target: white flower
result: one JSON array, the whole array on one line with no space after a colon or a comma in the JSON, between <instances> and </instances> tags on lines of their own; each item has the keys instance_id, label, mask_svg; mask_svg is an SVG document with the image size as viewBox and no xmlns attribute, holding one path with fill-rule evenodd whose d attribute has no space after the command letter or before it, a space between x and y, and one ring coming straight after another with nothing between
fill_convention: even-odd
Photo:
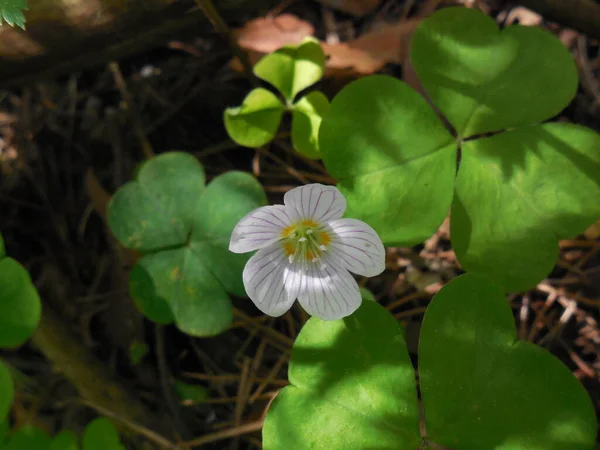
<instances>
[{"instance_id":1,"label":"white flower","mask_svg":"<svg viewBox=\"0 0 600 450\"><path fill-rule=\"evenodd\" d=\"M248 295L260 310L271 316L277 317L289 310L296 298L308 313L326 320L335 320L348 316L361 305L361 295L356 281L348 271L365 276L376 276L385 270L385 249L377 233L365 223L355 219L342 219L346 206L346 201L336 187L312 184L289 190L284 197L284 205L278 205L262 207L245 216L233 230L229 250L235 253L243 253L258 250L249 260L243 272L243 281Z\"/></svg>"}]
</instances>

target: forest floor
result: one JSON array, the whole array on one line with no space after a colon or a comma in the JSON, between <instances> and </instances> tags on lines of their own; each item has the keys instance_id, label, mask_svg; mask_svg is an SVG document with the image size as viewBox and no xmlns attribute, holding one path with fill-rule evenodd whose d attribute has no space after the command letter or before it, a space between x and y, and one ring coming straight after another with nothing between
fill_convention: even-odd
<instances>
[{"instance_id":1,"label":"forest floor","mask_svg":"<svg viewBox=\"0 0 600 450\"><path fill-rule=\"evenodd\" d=\"M128 295L127 274L134 260L112 238L104 220L109 196L130 179L148 148L156 154L177 149L196 155L205 168L208 180L233 168L253 173L264 186L271 203L280 203L287 189L310 182L334 183L320 163L301 158L290 148L287 123L274 142L258 150L241 148L229 140L223 125L223 109L239 104L252 85L233 59L229 43L207 26L196 35L165 42L165 46L106 66L0 92L0 227L9 255L26 265L47 309L53 311L58 325L69 332L63 337L74 341L105 368L106 376L144 402L150 412L178 434L181 448L232 449L261 449L260 430L268 403L287 382L287 367L291 346L307 317L297 306L280 319L265 317L246 298L234 298L235 320L226 332L214 338L196 339L185 336L174 327L159 327L143 319ZM254 58L304 34L313 34L333 48L326 76L318 88L330 98L349 81L376 71L397 76L412 85L416 82L405 54L411 31L421 18L440 6L441 1L373 1L374 11L346 13L312 1L286 1L258 24L246 18L228 24L236 33L239 44ZM600 404L600 226L561 244L560 258L552 274L534 290L508 297L515 314L519 338L541 345L563 361L588 390L598 411ZM447 221L432 238L413 248L388 248L387 271L364 284L406 328L409 349L415 355L421 319L429 301L445 282L462 273L450 245ZM34 423L51 432L67 427L78 430L96 413L93 405L70 401L79 396L71 376L56 370L43 348L27 345L17 351L2 351L2 357L24 376L14 409L15 424ZM499 2L474 2L500 24L519 23L547 28L564 42L578 63L581 84L575 99L559 118L600 130L600 42L526 10ZM138 424L126 439L130 448L161 448L155 439ZM175 381L202 386L206 398L173 395ZM282 23L273 17L286 13Z\"/></svg>"}]
</instances>

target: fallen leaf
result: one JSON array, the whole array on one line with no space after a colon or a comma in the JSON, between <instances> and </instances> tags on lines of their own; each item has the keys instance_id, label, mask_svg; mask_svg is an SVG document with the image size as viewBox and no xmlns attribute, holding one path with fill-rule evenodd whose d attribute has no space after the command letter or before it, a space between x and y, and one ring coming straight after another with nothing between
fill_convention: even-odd
<instances>
[{"instance_id":1,"label":"fallen leaf","mask_svg":"<svg viewBox=\"0 0 600 450\"><path fill-rule=\"evenodd\" d=\"M296 45L301 43L305 37L314 35L315 31L314 27L309 23L298 18L291 14L283 14L276 17L266 17L254 19L248 22L241 28L234 30L232 34L241 48L247 52L250 61L252 65L256 64L263 56L276 50L286 45ZM244 71L239 59L235 58L230 61L230 67L235 70L240 72Z\"/></svg>"},{"instance_id":2,"label":"fallen leaf","mask_svg":"<svg viewBox=\"0 0 600 450\"><path fill-rule=\"evenodd\" d=\"M357 17L361 17L374 11L381 2L381 0L320 0L321 3L328 7L348 13Z\"/></svg>"},{"instance_id":3,"label":"fallen leaf","mask_svg":"<svg viewBox=\"0 0 600 450\"><path fill-rule=\"evenodd\" d=\"M332 44L320 42L328 58L326 65L326 76L359 76L375 73L384 67L388 63L402 64L408 54L410 38L420 22L421 18L402 21L396 24L375 24L371 30L354 40ZM250 61L253 65L265 55L272 52L285 45L292 45L299 44L305 37L314 35L314 28L308 23L290 14L286 14L273 18L261 18L250 21L242 28L234 31L234 35L242 49L248 52ZM240 62L234 58L230 63L230 67L242 73L243 68Z\"/></svg>"},{"instance_id":4,"label":"fallen leaf","mask_svg":"<svg viewBox=\"0 0 600 450\"><path fill-rule=\"evenodd\" d=\"M269 17L259 18L249 21L240 29L234 30L233 35L237 40L238 44L244 49L265 53L270 53L285 45L292 45L301 43L305 37L314 35L314 27L309 23L300 19L293 15L289 14L283 14L276 17Z\"/></svg>"},{"instance_id":5,"label":"fallen leaf","mask_svg":"<svg viewBox=\"0 0 600 450\"><path fill-rule=\"evenodd\" d=\"M412 19L393 25L386 24L380 25L375 25L372 30L354 40L345 43L333 44L322 44L326 53L329 57L327 67L330 71L349 70L359 75L375 73L388 63L402 64L408 52L410 38L420 23L420 19Z\"/></svg>"}]
</instances>

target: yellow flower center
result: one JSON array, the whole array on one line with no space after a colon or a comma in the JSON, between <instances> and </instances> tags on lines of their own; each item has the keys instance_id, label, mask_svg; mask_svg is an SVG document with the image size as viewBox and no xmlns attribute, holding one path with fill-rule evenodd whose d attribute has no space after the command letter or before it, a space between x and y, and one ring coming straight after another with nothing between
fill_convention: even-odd
<instances>
[{"instance_id":1,"label":"yellow flower center","mask_svg":"<svg viewBox=\"0 0 600 450\"><path fill-rule=\"evenodd\" d=\"M303 263L314 262L318 260L327 249L331 241L331 237L329 233L312 220L304 220L283 229L281 236L283 249L290 262L297 261Z\"/></svg>"}]
</instances>

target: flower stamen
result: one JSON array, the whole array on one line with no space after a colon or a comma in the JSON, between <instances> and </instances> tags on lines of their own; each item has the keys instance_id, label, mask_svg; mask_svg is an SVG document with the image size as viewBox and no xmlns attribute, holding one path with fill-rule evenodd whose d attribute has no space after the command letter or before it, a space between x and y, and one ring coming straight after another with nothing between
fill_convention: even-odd
<instances>
[{"instance_id":1,"label":"flower stamen","mask_svg":"<svg viewBox=\"0 0 600 450\"><path fill-rule=\"evenodd\" d=\"M319 261L323 254L327 249L332 240L330 234L324 230L322 226L311 220L304 220L300 222L289 226L282 230L281 236L283 248L290 263L297 260L302 266Z\"/></svg>"}]
</instances>

